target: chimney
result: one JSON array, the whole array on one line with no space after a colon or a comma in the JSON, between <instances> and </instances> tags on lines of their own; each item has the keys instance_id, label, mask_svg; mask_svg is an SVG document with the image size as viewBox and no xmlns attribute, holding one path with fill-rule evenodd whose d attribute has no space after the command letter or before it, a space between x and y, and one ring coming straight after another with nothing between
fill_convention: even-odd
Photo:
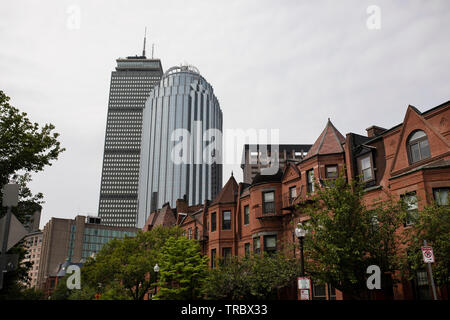
<instances>
[{"instance_id":1,"label":"chimney","mask_svg":"<svg viewBox=\"0 0 450 320\"><path fill-rule=\"evenodd\" d=\"M371 138L371 137L375 137L381 135L384 131L388 130L387 129L373 125L373 126L370 127L366 129L367 133L367 136Z\"/></svg>"},{"instance_id":2,"label":"chimney","mask_svg":"<svg viewBox=\"0 0 450 320\"><path fill-rule=\"evenodd\" d=\"M188 205L185 199L177 199L176 202L176 207L177 213L187 213L188 209Z\"/></svg>"}]
</instances>

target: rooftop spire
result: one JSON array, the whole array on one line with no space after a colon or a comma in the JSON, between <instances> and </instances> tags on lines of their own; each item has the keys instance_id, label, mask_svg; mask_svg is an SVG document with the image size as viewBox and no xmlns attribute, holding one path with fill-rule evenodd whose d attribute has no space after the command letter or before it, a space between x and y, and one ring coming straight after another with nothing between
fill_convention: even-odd
<instances>
[{"instance_id":1,"label":"rooftop spire","mask_svg":"<svg viewBox=\"0 0 450 320\"><path fill-rule=\"evenodd\" d=\"M143 46L143 54L141 54L145 57L146 56L145 52L146 42L146 29L148 28L145 27L144 43Z\"/></svg>"}]
</instances>

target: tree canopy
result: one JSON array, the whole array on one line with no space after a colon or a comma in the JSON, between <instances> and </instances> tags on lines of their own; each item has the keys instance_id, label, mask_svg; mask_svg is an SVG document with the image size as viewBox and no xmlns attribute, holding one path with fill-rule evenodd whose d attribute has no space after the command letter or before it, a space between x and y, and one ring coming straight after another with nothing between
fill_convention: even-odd
<instances>
[{"instance_id":1,"label":"tree canopy","mask_svg":"<svg viewBox=\"0 0 450 320\"><path fill-rule=\"evenodd\" d=\"M201 297L201 287L205 280L208 269L208 258L201 255L200 247L198 241L184 237L174 238L175 237L168 238L162 249L159 257L160 271L158 282L158 291L155 299L162 300L174 300L197 299Z\"/></svg>"},{"instance_id":2,"label":"tree canopy","mask_svg":"<svg viewBox=\"0 0 450 320\"><path fill-rule=\"evenodd\" d=\"M19 183L19 205L11 210L21 223L28 224L33 213L41 208L43 197L42 193L33 194L27 185L32 181L31 172L38 172L51 165L65 149L60 144L58 140L59 134L54 131L55 127L51 124L46 124L42 127L30 121L27 114L9 104L10 98L0 89L0 218L6 213L6 209L1 205L2 199L2 187L12 179ZM32 266L30 262L22 263L27 252L22 241L15 246L8 253L19 254L19 269L5 273L3 288L0 292L0 299L17 299L23 296L38 297L41 293L26 289L25 284L30 281L28 272Z\"/></svg>"},{"instance_id":3,"label":"tree canopy","mask_svg":"<svg viewBox=\"0 0 450 320\"><path fill-rule=\"evenodd\" d=\"M95 257L87 260L81 271L82 275L82 287L87 286L92 288L96 288L99 293L108 294L110 298L117 297L127 297L134 300L142 300L155 285L154 280L156 276L154 270L155 263L160 263L160 256L165 243L170 239L179 237L182 231L178 228L156 227L150 231L144 232L139 231L136 237L129 237L122 239L115 239L105 244Z\"/></svg>"},{"instance_id":4,"label":"tree canopy","mask_svg":"<svg viewBox=\"0 0 450 320\"><path fill-rule=\"evenodd\" d=\"M366 272L369 265L376 265L380 267L382 273L383 289L392 290L390 274L400 268L401 263L398 251L403 240L401 234L396 231L403 225L405 214L405 207L402 201L395 201L391 198L377 201L366 206L363 200L364 189L362 184L356 181L347 182L342 172L340 176L331 182L325 181L323 187L317 186L317 192L312 201L303 203L299 208L300 212L309 219L305 226L307 233L305 240L305 258L306 270L316 281L330 284L348 296L357 299L368 298L368 292L366 282L368 276Z\"/></svg>"},{"instance_id":5,"label":"tree canopy","mask_svg":"<svg viewBox=\"0 0 450 320\"><path fill-rule=\"evenodd\" d=\"M410 279L415 278L418 271L424 271L426 267L422 255L421 246L424 246L424 240L428 246L432 246L436 262L432 264L434 281L439 286L444 286L450 284L450 205L438 205L435 201L432 204L425 206L423 210L419 211L417 221L411 228L407 230L410 239L407 258L407 264L405 268Z\"/></svg>"},{"instance_id":6,"label":"tree canopy","mask_svg":"<svg viewBox=\"0 0 450 320\"><path fill-rule=\"evenodd\" d=\"M28 172L32 171L37 172L43 170L45 166L50 166L52 161L57 159L60 153L64 151L58 140L59 134L54 131L55 127L51 124L46 124L42 127L37 123L32 123L27 116L27 114L12 106L9 103L10 98L0 90L0 184L3 185L7 183L10 176L21 170Z\"/></svg>"},{"instance_id":7,"label":"tree canopy","mask_svg":"<svg viewBox=\"0 0 450 320\"><path fill-rule=\"evenodd\" d=\"M208 299L246 300L265 299L276 299L279 290L285 288L290 287L295 281L300 272L300 267L297 259L286 256L281 253L276 253L272 254L256 254L244 257L233 257L229 260L220 262L217 268L211 269L206 279L202 290L205 298Z\"/></svg>"}]
</instances>

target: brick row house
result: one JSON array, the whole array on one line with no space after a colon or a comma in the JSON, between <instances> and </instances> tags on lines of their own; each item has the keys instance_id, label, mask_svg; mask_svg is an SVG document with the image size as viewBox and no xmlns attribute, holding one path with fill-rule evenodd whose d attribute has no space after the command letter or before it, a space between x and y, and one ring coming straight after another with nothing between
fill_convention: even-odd
<instances>
[{"instance_id":1,"label":"brick row house","mask_svg":"<svg viewBox=\"0 0 450 320\"><path fill-rule=\"evenodd\" d=\"M407 109L404 120L401 124L389 129L373 126L367 129L367 137L350 132L344 136L335 127L329 119L321 133L304 158L297 162L288 162L283 170L274 175L256 175L251 184L238 183L232 175L216 198L201 205L188 207L182 198L173 209L167 203L161 209L150 215L143 230L148 230L157 225L178 225L185 230L186 236L200 240L203 255L209 255L211 267L215 267L215 258L225 258L230 255L242 256L249 253L286 250L298 255L293 245L297 240L294 233L295 224L305 219L298 210L296 205L302 200L306 200L315 190L314 180L320 183L327 179L335 179L344 167L348 179L362 178L366 184L365 200L369 202L390 193L408 200L411 205L411 213L434 200L447 204L447 197L450 186L450 101L422 113L411 105ZM394 288L392 299L429 299L429 288L422 273L415 282L402 282ZM344 299L343 294L328 285L320 285L312 282L312 299ZM296 292L293 294L288 292L285 298L296 298Z\"/></svg>"}]
</instances>

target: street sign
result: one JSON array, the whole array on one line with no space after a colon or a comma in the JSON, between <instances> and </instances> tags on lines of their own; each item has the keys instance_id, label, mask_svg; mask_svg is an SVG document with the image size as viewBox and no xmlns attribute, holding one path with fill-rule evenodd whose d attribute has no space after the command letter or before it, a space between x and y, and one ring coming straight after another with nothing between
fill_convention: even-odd
<instances>
[{"instance_id":1,"label":"street sign","mask_svg":"<svg viewBox=\"0 0 450 320\"><path fill-rule=\"evenodd\" d=\"M297 278L298 282L298 289L305 289L309 290L310 288L310 281L308 277L299 277Z\"/></svg>"},{"instance_id":2,"label":"street sign","mask_svg":"<svg viewBox=\"0 0 450 320\"><path fill-rule=\"evenodd\" d=\"M309 290L307 289L301 289L300 292L300 299L303 300L310 300Z\"/></svg>"},{"instance_id":3,"label":"street sign","mask_svg":"<svg viewBox=\"0 0 450 320\"><path fill-rule=\"evenodd\" d=\"M434 263L434 257L433 250L431 246L423 246L421 247L422 251L423 257L425 263Z\"/></svg>"},{"instance_id":4,"label":"street sign","mask_svg":"<svg viewBox=\"0 0 450 320\"><path fill-rule=\"evenodd\" d=\"M8 206L12 207L16 207L18 205L19 185L17 184L5 184L2 191L3 193L2 204L4 207L8 207Z\"/></svg>"},{"instance_id":5,"label":"street sign","mask_svg":"<svg viewBox=\"0 0 450 320\"><path fill-rule=\"evenodd\" d=\"M20 240L28 234L28 232L20 222L15 216L16 215L11 215L11 220L10 224L9 235L7 245L7 251L20 241ZM0 220L0 234L1 232L0 241L0 251L3 246L3 238L4 226L6 218L6 216L1 219Z\"/></svg>"},{"instance_id":6,"label":"street sign","mask_svg":"<svg viewBox=\"0 0 450 320\"><path fill-rule=\"evenodd\" d=\"M17 254L9 254L5 255L1 255L0 258L0 267L4 268L5 271L12 271L16 269L17 269L18 265L19 255Z\"/></svg>"}]
</instances>

